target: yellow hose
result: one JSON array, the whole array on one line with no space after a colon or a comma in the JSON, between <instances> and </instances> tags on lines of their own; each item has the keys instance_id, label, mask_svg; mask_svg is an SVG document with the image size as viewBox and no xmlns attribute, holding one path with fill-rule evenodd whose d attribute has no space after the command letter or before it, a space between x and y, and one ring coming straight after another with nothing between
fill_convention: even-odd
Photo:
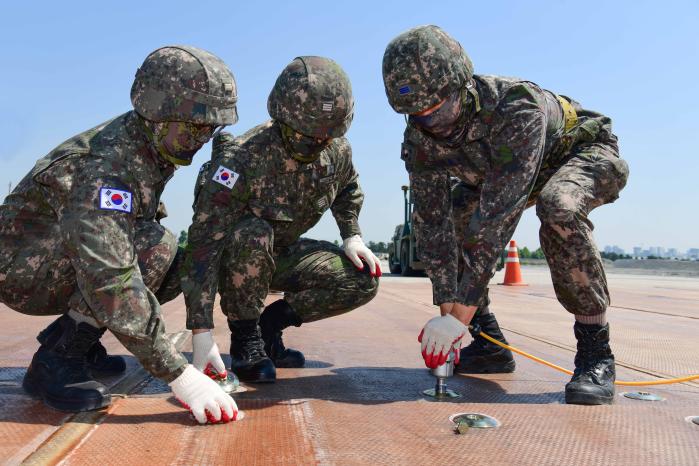
<instances>
[{"instance_id":1,"label":"yellow hose","mask_svg":"<svg viewBox=\"0 0 699 466\"><path fill-rule=\"evenodd\" d=\"M481 331L480 336L493 343L499 346L510 350L525 357L569 375L573 375L573 372L557 365L532 355L509 345L503 343L495 339ZM699 379L699 374L684 377L669 379L663 379L652 381L616 381L615 384L625 386L640 386L663 385L686 382Z\"/></svg>"}]
</instances>

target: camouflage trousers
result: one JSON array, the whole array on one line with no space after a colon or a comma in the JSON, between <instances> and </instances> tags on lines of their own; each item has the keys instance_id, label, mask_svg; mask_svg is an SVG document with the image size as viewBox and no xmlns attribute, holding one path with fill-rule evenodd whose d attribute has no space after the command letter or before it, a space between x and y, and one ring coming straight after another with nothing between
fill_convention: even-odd
<instances>
[{"instance_id":1,"label":"camouflage trousers","mask_svg":"<svg viewBox=\"0 0 699 466\"><path fill-rule=\"evenodd\" d=\"M83 299L77 284L75 272L61 242L59 232L56 232L55 240L37 241L32 248L17 253L12 263L0 265L4 268L3 279L0 283L0 300L9 307L18 312L29 315L56 315L63 314L72 309L92 318L92 313ZM183 257L173 234L164 227L153 221L137 222L134 244L141 273L145 284L151 290L158 290L155 294L160 304L172 300L181 292L179 277L176 270ZM32 264L41 264L34 268Z\"/></svg>"},{"instance_id":2,"label":"camouflage trousers","mask_svg":"<svg viewBox=\"0 0 699 466\"><path fill-rule=\"evenodd\" d=\"M290 246L274 247L274 231L267 221L250 215L238 223L232 236L233 240L223 254L219 279L219 292L221 296L221 308L230 320L245 320L258 318L264 305L264 301L270 289L284 291L286 300L304 322L308 322L335 316L352 310L370 301L378 292L378 279L371 277L367 271L358 271L340 248L328 242L302 238Z\"/></svg>"},{"instance_id":3,"label":"camouflage trousers","mask_svg":"<svg viewBox=\"0 0 699 466\"><path fill-rule=\"evenodd\" d=\"M593 225L587 216L595 208L615 201L626 183L628 175L628 166L619 156L615 138L612 140L578 144L565 156L561 166L549 170L543 169L528 205L536 204L536 212L541 222L539 234L541 246L549 266L556 295L559 301L568 312L579 315L597 315L605 312L610 300L606 278L601 259L593 237ZM479 194L458 183L452 190L454 220L458 236L463 239L463 230L478 205ZM479 312L483 312L489 301L486 296Z\"/></svg>"}]
</instances>

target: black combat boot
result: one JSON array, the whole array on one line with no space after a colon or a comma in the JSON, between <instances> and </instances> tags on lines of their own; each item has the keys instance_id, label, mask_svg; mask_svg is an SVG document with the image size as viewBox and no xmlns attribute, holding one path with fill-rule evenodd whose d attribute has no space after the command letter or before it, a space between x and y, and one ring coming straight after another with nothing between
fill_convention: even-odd
<instances>
[{"instance_id":1,"label":"black combat boot","mask_svg":"<svg viewBox=\"0 0 699 466\"><path fill-rule=\"evenodd\" d=\"M284 299L280 299L269 305L265 308L260 317L260 325L265 351L276 367L287 368L299 368L304 366L305 360L303 353L297 350L285 348L282 338L282 331L286 328L290 326L300 327L302 323L301 319L291 306Z\"/></svg>"},{"instance_id":2,"label":"black combat boot","mask_svg":"<svg viewBox=\"0 0 699 466\"><path fill-rule=\"evenodd\" d=\"M470 332L474 339L469 346L462 349L460 353L460 361L454 370L458 373L470 374L485 373L510 373L514 371L516 365L511 351L488 341L479 334L481 330L486 334L501 342L508 344L499 326L495 317L491 312L475 316L472 321Z\"/></svg>"},{"instance_id":3,"label":"black combat boot","mask_svg":"<svg viewBox=\"0 0 699 466\"><path fill-rule=\"evenodd\" d=\"M241 381L253 383L261 383L274 382L276 378L276 370L273 363L264 351L264 345L257 319L248 320L228 321L231 332L231 369Z\"/></svg>"},{"instance_id":4,"label":"black combat boot","mask_svg":"<svg viewBox=\"0 0 699 466\"><path fill-rule=\"evenodd\" d=\"M577 353L575 357L575 370L572 378L565 388L565 399L568 404L597 405L602 404L612 404L614 399L615 363L614 356L609 345L609 325L588 325L575 322L574 331L577 341Z\"/></svg>"},{"instance_id":5,"label":"black combat boot","mask_svg":"<svg viewBox=\"0 0 699 466\"><path fill-rule=\"evenodd\" d=\"M87 365L86 356L91 347L97 342L101 335L101 330L86 323L78 323L67 315L63 315L57 321L53 331L46 335L42 344L35 354L23 380L23 387L30 395L42 398L46 404L56 409L73 412L92 410L108 406L111 402L111 395L105 386L92 379Z\"/></svg>"},{"instance_id":6,"label":"black combat boot","mask_svg":"<svg viewBox=\"0 0 699 466\"><path fill-rule=\"evenodd\" d=\"M98 340L90 349L86 355L88 367L94 376L111 376L120 374L124 372L126 368L125 360L120 356L112 356L108 355L106 349ZM50 324L47 328L40 332L37 339L42 345L51 338L54 332L60 332L60 328L59 319ZM100 338L105 333L106 329L100 329Z\"/></svg>"}]
</instances>

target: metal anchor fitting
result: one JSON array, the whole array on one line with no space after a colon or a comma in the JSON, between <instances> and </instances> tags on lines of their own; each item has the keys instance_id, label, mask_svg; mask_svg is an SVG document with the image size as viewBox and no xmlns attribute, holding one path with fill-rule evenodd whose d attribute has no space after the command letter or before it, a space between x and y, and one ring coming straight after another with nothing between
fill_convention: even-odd
<instances>
[{"instance_id":1,"label":"metal anchor fitting","mask_svg":"<svg viewBox=\"0 0 699 466\"><path fill-rule=\"evenodd\" d=\"M432 375L436 378L436 383L435 388L424 390L422 393L427 396L432 398L436 401L444 400L454 398L461 397L461 394L447 388L446 382L449 377L453 376L455 355L454 350L452 350L449 354L445 363L437 368L431 370Z\"/></svg>"}]
</instances>

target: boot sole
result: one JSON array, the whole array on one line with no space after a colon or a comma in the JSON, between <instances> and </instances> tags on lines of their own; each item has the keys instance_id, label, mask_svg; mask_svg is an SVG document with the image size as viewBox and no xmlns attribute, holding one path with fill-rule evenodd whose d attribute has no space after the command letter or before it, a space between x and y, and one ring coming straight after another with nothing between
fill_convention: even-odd
<instances>
[{"instance_id":1,"label":"boot sole","mask_svg":"<svg viewBox=\"0 0 699 466\"><path fill-rule=\"evenodd\" d=\"M274 383L276 380L276 372L271 375L267 375L260 373L244 373L238 372L231 368L231 372L235 374L241 382L258 384L256 383Z\"/></svg>"},{"instance_id":2,"label":"boot sole","mask_svg":"<svg viewBox=\"0 0 699 466\"><path fill-rule=\"evenodd\" d=\"M89 367L90 372L93 376L98 377L109 377L121 375L125 373L125 369L123 370L118 371L108 370L102 370L91 367Z\"/></svg>"},{"instance_id":3,"label":"boot sole","mask_svg":"<svg viewBox=\"0 0 699 466\"><path fill-rule=\"evenodd\" d=\"M573 393L565 392L565 400L566 404L587 405L608 405L613 404L614 396L605 396L595 395L587 393Z\"/></svg>"},{"instance_id":4,"label":"boot sole","mask_svg":"<svg viewBox=\"0 0 699 466\"><path fill-rule=\"evenodd\" d=\"M275 383L276 381L276 377L272 378L262 378L256 377L252 378L241 377L241 375L237 373L233 372L238 378L241 382L259 384L264 384Z\"/></svg>"},{"instance_id":5,"label":"boot sole","mask_svg":"<svg viewBox=\"0 0 699 466\"><path fill-rule=\"evenodd\" d=\"M516 365L515 361L511 361L503 365L499 364L495 365L480 365L476 367L462 367L456 366L454 370L456 373L463 374L490 374L507 373L511 373L515 371Z\"/></svg>"},{"instance_id":6,"label":"boot sole","mask_svg":"<svg viewBox=\"0 0 699 466\"><path fill-rule=\"evenodd\" d=\"M111 403L111 394L101 398L92 400L88 402L83 401L78 403L74 401L55 397L48 394L41 389L41 385L30 378L25 376L22 384L23 388L32 398L41 399L44 403L50 407L61 411L70 412L79 412L96 410L108 407Z\"/></svg>"},{"instance_id":7,"label":"boot sole","mask_svg":"<svg viewBox=\"0 0 699 466\"><path fill-rule=\"evenodd\" d=\"M275 367L278 368L301 368L305 367L305 363L301 364L277 364L275 361Z\"/></svg>"}]
</instances>

